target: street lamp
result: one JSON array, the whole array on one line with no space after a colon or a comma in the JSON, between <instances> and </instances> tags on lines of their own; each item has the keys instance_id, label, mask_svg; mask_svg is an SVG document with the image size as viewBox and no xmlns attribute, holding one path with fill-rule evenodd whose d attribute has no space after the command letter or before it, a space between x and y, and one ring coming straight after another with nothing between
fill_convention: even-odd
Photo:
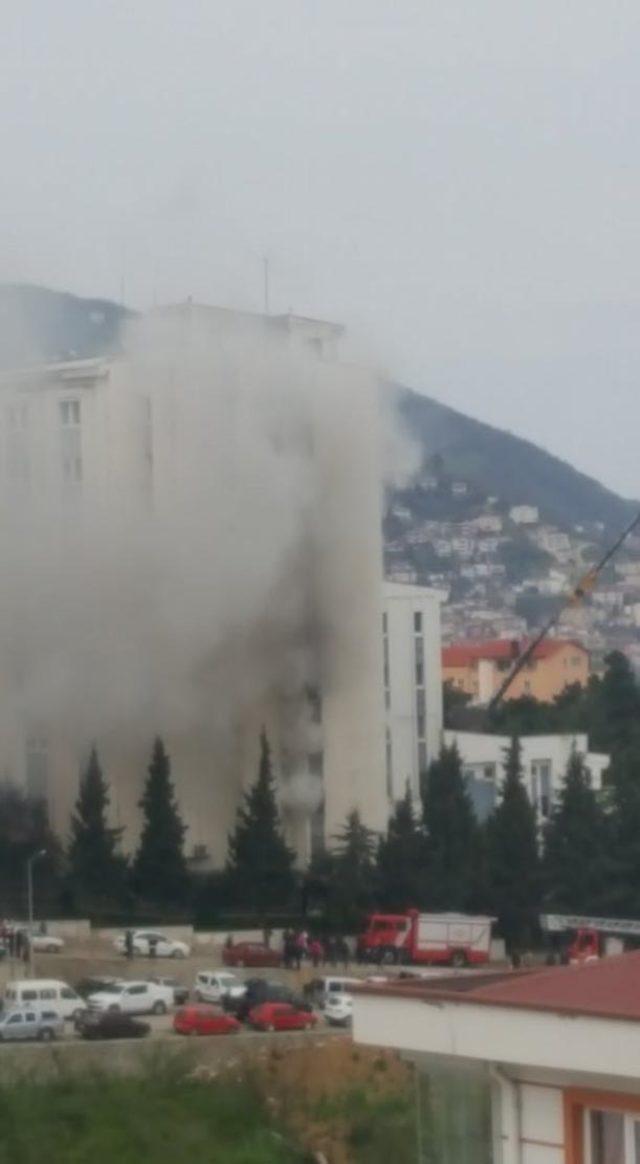
<instances>
[{"instance_id":1,"label":"street lamp","mask_svg":"<svg viewBox=\"0 0 640 1164\"><path fill-rule=\"evenodd\" d=\"M39 860L43 858L47 855L44 848L32 854L26 862L27 878L28 920L28 957L29 975L31 978L33 969L32 956L32 943L34 919L33 884L33 865Z\"/></svg>"}]
</instances>

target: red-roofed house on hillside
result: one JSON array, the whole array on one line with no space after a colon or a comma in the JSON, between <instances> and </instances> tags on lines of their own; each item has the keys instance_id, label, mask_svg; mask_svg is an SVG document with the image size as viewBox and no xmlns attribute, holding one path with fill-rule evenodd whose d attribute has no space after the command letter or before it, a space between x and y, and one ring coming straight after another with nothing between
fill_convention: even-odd
<instances>
[{"instance_id":1,"label":"red-roofed house on hillside","mask_svg":"<svg viewBox=\"0 0 640 1164\"><path fill-rule=\"evenodd\" d=\"M480 642L471 641L443 647L442 654L443 682L450 682L454 688L469 695L474 704L487 704L504 680L518 657L527 648L526 640L499 639ZM528 662L512 683L504 698L511 699L530 696L542 702L552 702L566 687L577 683L583 686L587 684L590 672L590 653L580 644L569 639L549 638L539 644Z\"/></svg>"},{"instance_id":2,"label":"red-roofed house on hillside","mask_svg":"<svg viewBox=\"0 0 640 1164\"><path fill-rule=\"evenodd\" d=\"M418 1081L426 1078L417 1120L420 1164L436 1160L448 1164L640 1164L640 951L583 965L529 971L364 985L354 992L354 1039L358 1043L395 1048L416 1061Z\"/></svg>"}]
</instances>

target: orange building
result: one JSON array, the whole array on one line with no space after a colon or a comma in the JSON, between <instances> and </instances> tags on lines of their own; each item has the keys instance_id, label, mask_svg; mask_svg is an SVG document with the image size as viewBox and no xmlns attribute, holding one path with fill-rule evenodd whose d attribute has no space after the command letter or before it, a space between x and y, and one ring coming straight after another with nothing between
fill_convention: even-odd
<instances>
[{"instance_id":1,"label":"orange building","mask_svg":"<svg viewBox=\"0 0 640 1164\"><path fill-rule=\"evenodd\" d=\"M443 682L450 682L454 688L469 695L473 703L483 704L488 703L501 685L518 657L526 647L527 642L507 639L455 644L442 649L442 668ZM525 666L516 677L504 697L511 700L529 696L541 702L551 702L567 687L577 683L583 687L587 684L590 673L590 653L580 644L571 640L550 638L540 643Z\"/></svg>"}]
</instances>

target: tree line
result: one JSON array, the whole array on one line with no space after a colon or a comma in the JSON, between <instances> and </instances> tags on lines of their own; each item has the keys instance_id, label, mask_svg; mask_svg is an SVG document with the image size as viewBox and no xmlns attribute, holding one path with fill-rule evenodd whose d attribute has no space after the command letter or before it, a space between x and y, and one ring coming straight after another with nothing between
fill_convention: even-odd
<instances>
[{"instance_id":1,"label":"tree line","mask_svg":"<svg viewBox=\"0 0 640 1164\"><path fill-rule=\"evenodd\" d=\"M316 853L304 874L295 868L295 854L286 842L278 809L268 739L262 732L257 778L244 796L229 837L225 864L219 871L194 877L185 855L185 829L177 804L167 752L160 738L155 742L140 803L142 825L137 848L129 859L122 854L120 830L109 825L109 788L95 747L81 776L66 849L51 832L43 804L31 802L10 785L0 789L0 911L23 893L24 863L33 850L46 849L42 867L45 894L65 910L92 916L149 910L159 916L176 911L213 920L236 911L267 923L276 915L309 917L327 931L354 932L368 911L399 911L409 908L489 913L498 919L500 930L511 949L523 948L536 940L539 914L548 911L640 917L640 689L625 656L615 652L607 658L605 673L582 692L571 690L549 707L521 700L502 710L500 728L512 737L504 759L499 800L484 824L475 818L457 749L444 747L425 775L418 804L409 791L394 805L384 836L367 829L355 808L324 851ZM591 744L608 750L612 759L601 794L592 789L580 754L571 757L560 796L541 830L524 786L519 741L524 718L537 717L537 730L590 731Z\"/></svg>"}]
</instances>

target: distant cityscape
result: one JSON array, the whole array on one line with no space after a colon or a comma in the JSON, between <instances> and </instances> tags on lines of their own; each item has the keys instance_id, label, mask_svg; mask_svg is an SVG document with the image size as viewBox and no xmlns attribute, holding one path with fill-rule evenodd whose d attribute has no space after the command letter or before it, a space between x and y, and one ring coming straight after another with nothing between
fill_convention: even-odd
<instances>
[{"instance_id":1,"label":"distant cityscape","mask_svg":"<svg viewBox=\"0 0 640 1164\"><path fill-rule=\"evenodd\" d=\"M426 469L415 487L392 495L385 516L385 569L388 580L435 588L442 593L442 636L444 644L493 639L522 639L536 632L616 536L599 521L562 527L547 520L536 504L512 504L497 496L483 494L472 482L448 475L439 456L436 469ZM598 669L609 650L623 650L636 671L640 671L640 537L632 535L604 572L592 594L578 606L565 608L553 634L580 643L592 654L592 668Z\"/></svg>"}]
</instances>

